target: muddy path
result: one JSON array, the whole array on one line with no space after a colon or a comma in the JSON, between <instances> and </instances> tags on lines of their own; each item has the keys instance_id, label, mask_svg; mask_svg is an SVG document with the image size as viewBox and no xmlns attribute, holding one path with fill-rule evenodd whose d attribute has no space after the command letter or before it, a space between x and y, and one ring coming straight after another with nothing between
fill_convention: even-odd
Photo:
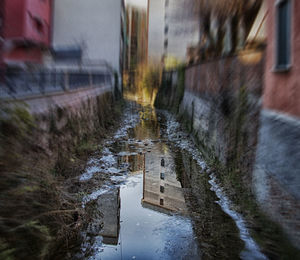
<instances>
[{"instance_id":1,"label":"muddy path","mask_svg":"<svg viewBox=\"0 0 300 260\"><path fill-rule=\"evenodd\" d=\"M243 218L231 208L231 204L217 183L214 174L208 169L199 152L194 146L192 140L188 134L181 130L180 126L172 116L164 111L156 111L148 106L141 106L134 103L128 103L121 126L111 137L105 141L101 156L92 156L88 162L85 170L79 178L82 206L89 214L90 219L89 223L82 231L81 236L83 241L80 247L73 252L73 259L266 259L250 236Z\"/></svg>"}]
</instances>

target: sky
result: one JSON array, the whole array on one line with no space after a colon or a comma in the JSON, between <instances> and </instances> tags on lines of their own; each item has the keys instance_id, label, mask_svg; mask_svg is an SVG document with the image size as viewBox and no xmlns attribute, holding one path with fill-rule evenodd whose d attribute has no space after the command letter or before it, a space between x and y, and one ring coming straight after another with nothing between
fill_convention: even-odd
<instances>
[{"instance_id":1,"label":"sky","mask_svg":"<svg viewBox=\"0 0 300 260\"><path fill-rule=\"evenodd\" d=\"M137 6L146 8L147 6L147 0L125 0L126 5L127 4L131 4Z\"/></svg>"}]
</instances>

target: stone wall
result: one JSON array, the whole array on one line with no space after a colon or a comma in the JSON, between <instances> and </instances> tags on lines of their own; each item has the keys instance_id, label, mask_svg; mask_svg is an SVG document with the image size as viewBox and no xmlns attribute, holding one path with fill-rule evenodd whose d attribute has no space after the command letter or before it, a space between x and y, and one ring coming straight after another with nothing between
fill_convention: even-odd
<instances>
[{"instance_id":1,"label":"stone wall","mask_svg":"<svg viewBox=\"0 0 300 260\"><path fill-rule=\"evenodd\" d=\"M77 235L81 226L87 218L79 206L78 185L76 176L80 174L84 167L88 156L93 152L99 151L102 138L106 137L118 119L118 114L115 109L116 105L112 86L89 87L52 94L31 97L15 100L0 100L0 159L1 193L0 204L4 205L0 210L0 216L6 221L1 221L0 226L1 231L0 238L4 245L4 258L28 259L41 258L53 258L53 254L58 258L65 258L56 255L65 255L68 250L66 240L72 243L73 239L77 239Z\"/></svg>"},{"instance_id":2,"label":"stone wall","mask_svg":"<svg viewBox=\"0 0 300 260\"><path fill-rule=\"evenodd\" d=\"M191 129L204 149L208 157L218 158L223 164L234 169L250 173L254 163L260 105L260 99L262 91L263 65L263 53L252 53L239 56L230 57L193 66L187 68L185 74L185 89L184 96L179 109L181 114L188 115L191 120ZM247 59L252 55L256 55L259 59Z\"/></svg>"},{"instance_id":3,"label":"stone wall","mask_svg":"<svg viewBox=\"0 0 300 260\"><path fill-rule=\"evenodd\" d=\"M299 193L299 147L300 119L262 108L262 104L265 63L265 53L257 51L249 52L240 55L218 59L195 65L183 69L184 76L179 77L179 71L170 71L164 73L161 87L155 104L159 107L171 110L177 114L191 132L207 160L219 164L223 181L230 183L231 191L233 198L238 197L240 191L239 183L235 183L237 179L242 181L250 197L254 195L261 209L273 220L280 224L295 246L299 247L300 242L299 233L300 214ZM182 97L178 97L180 90L183 89ZM184 83L180 83L179 78L184 79Z\"/></svg>"},{"instance_id":4,"label":"stone wall","mask_svg":"<svg viewBox=\"0 0 300 260\"><path fill-rule=\"evenodd\" d=\"M53 149L52 145L62 145L62 148L67 150L71 147L75 147L98 134L100 137L105 128L106 124L109 120L113 120L110 116L113 107L113 90L111 86L101 87L92 87L87 89L83 89L66 93L60 95L46 96L24 100L26 103L31 114L35 116L38 134L37 135L38 145L46 151L57 153L57 149ZM62 154L59 150L57 156L58 160Z\"/></svg>"}]
</instances>

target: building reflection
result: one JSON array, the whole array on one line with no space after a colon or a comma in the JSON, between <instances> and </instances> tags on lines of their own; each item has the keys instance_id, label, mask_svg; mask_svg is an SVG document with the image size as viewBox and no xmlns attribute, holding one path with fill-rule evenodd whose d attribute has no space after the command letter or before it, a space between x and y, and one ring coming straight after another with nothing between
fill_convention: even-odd
<instances>
[{"instance_id":1,"label":"building reflection","mask_svg":"<svg viewBox=\"0 0 300 260\"><path fill-rule=\"evenodd\" d=\"M167 146L161 143L156 143L149 152L139 154L120 156L118 160L118 166L126 163L130 164L130 171L129 175L134 175L143 174L143 190L142 207L157 211L162 213L169 214L173 212L183 213L187 212L183 191L180 183L177 179L174 165L174 161ZM103 216L103 227L99 235L103 236L103 243L107 245L117 245L118 241L120 226L120 188L101 195L98 203L99 209Z\"/></svg>"},{"instance_id":2,"label":"building reflection","mask_svg":"<svg viewBox=\"0 0 300 260\"><path fill-rule=\"evenodd\" d=\"M99 234L99 235L103 237L103 238L102 242L107 245L116 245L118 244L120 225L120 188L117 188L104 194L99 197L98 202L98 207L99 211L103 214L103 226Z\"/></svg>"},{"instance_id":3,"label":"building reflection","mask_svg":"<svg viewBox=\"0 0 300 260\"><path fill-rule=\"evenodd\" d=\"M98 202L98 207L99 211L103 214L103 226L99 234L103 238L102 242L106 245L118 245L120 225L120 207L121 209L120 200L120 188L116 189L108 192L100 196ZM144 170L145 162L145 154L135 154L133 155L126 155L118 157L118 164L119 168L122 164L130 164L130 171L129 175L135 175L142 174Z\"/></svg>"},{"instance_id":4,"label":"building reflection","mask_svg":"<svg viewBox=\"0 0 300 260\"><path fill-rule=\"evenodd\" d=\"M180 212L182 213L186 211L185 201L182 189L181 184L177 179L176 174L174 167L174 161L171 155L170 155L168 147L164 144L160 144L155 145L155 146L150 153L145 154L145 169L143 173L143 196L142 203L143 207L150 208L165 213L170 212Z\"/></svg>"},{"instance_id":5,"label":"building reflection","mask_svg":"<svg viewBox=\"0 0 300 260\"><path fill-rule=\"evenodd\" d=\"M144 170L145 160L145 155L144 153L140 153L140 154L129 155L121 156L118 159L118 165L119 167L123 165L124 164L129 164L129 170L130 170L129 174L130 176L135 175L142 174Z\"/></svg>"},{"instance_id":6,"label":"building reflection","mask_svg":"<svg viewBox=\"0 0 300 260\"><path fill-rule=\"evenodd\" d=\"M157 116L155 110L150 106L145 106L147 107L143 107L139 113L140 118L140 122L136 127L129 131L129 136L136 138L134 139L144 140L149 139L153 140L157 140L160 136L160 125L157 119Z\"/></svg>"}]
</instances>

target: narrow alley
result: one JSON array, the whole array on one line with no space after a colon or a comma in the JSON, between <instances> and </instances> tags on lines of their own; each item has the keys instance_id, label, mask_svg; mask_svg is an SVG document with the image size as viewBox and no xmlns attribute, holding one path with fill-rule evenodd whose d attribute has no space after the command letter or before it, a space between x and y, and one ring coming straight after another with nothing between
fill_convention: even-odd
<instances>
[{"instance_id":1,"label":"narrow alley","mask_svg":"<svg viewBox=\"0 0 300 260\"><path fill-rule=\"evenodd\" d=\"M82 198L83 207L91 207L94 216L83 233L84 238L80 250L75 255L75 259L201 259L212 258L235 259L267 259L261 252L251 236L241 215L231 209L231 203L222 191L218 184L188 135L181 128L178 122L166 111L157 111L149 105L144 106L129 102L125 111L121 126L104 144L102 157L91 157L83 174L79 177L86 194ZM192 196L192 190L195 185L190 182L196 182L199 190L197 198ZM201 208L195 208L198 202ZM99 179L101 184L99 188Z\"/></svg>"},{"instance_id":2,"label":"narrow alley","mask_svg":"<svg viewBox=\"0 0 300 260\"><path fill-rule=\"evenodd\" d=\"M133 259L146 260L215 260L300 260L300 1L290 0L0 0L0 260L129 260Z\"/></svg>"}]
</instances>

